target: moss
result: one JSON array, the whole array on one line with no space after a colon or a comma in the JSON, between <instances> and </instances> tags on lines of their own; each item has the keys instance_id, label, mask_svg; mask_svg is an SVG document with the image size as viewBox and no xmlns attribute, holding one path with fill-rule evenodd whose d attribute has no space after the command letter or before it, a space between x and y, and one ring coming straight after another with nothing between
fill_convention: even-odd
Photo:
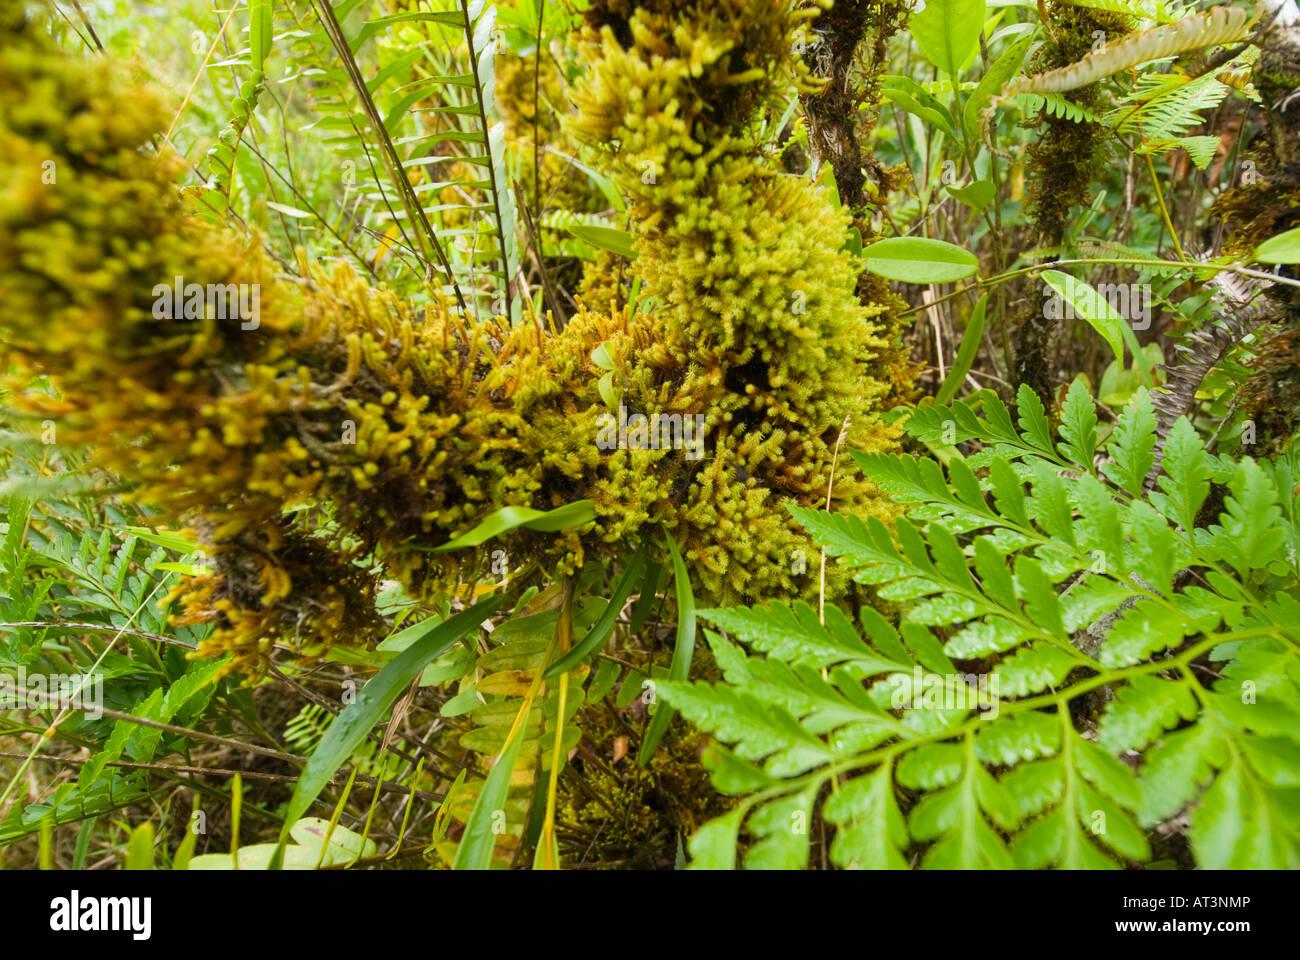
<instances>
[{"instance_id":1,"label":"moss","mask_svg":"<svg viewBox=\"0 0 1300 960\"><path fill-rule=\"evenodd\" d=\"M1064 237L1071 208L1089 201L1088 191L1105 162L1104 133L1098 125L1045 116L1039 118L1040 134L1027 150L1028 212L1036 224L1039 245L1056 246ZM1123 15L1060 3L1050 3L1048 36L1031 61L1030 72L1039 73L1077 63L1093 49L1099 31L1109 43L1131 31L1132 21ZM1066 98L1094 112L1106 105L1100 86L1095 84L1067 94Z\"/></svg>"},{"instance_id":2,"label":"moss","mask_svg":"<svg viewBox=\"0 0 1300 960\"><path fill-rule=\"evenodd\" d=\"M132 482L132 496L194 526L214 553L215 571L184 584L180 598L189 618L216 617L204 653L231 653L233 667L257 671L275 642L315 653L332 643L367 643L384 630L370 600L378 568L427 601L455 589L457 561L423 552L508 504L547 509L584 497L596 502L597 521L581 533L519 535L511 545L512 567L536 560L550 574L571 571L664 523L682 542L705 602L812 591L815 549L782 509L786 499L810 505L825 498L838 432L849 422L848 445L870 450L893 443L878 415L892 387L870 376L870 363L889 347L877 330L886 307L860 305L844 241L847 219L809 182L778 174L751 132L752 115L804 78L788 38L801 16L784 6L734 1L705 7L664 3L638 8L626 19L633 46L623 48L612 29L590 34L575 131L590 143L620 143L608 166L631 200L640 274L656 301L635 316L595 302L557 332L462 316L442 300L417 308L339 265L327 270L300 259L292 276L260 244L189 215L174 186L177 165L152 147L165 115L155 99L103 60L85 61L56 52L41 29L6 21L0 133L0 269L8 311L1 321L23 387L37 374L54 373L59 394L23 388L17 401L36 417L58 419L61 439L92 448L94 465ZM600 449L596 442L607 406L591 351L603 344L613 364L614 389L630 412L704 417L708 455L693 461L676 449ZM254 284L260 293L259 321L156 311L157 289L179 277L189 284ZM836 478L836 506L861 511L890 509L846 469ZM61 172L56 188L39 181L46 158ZM645 160L658 164L663 177L643 181Z\"/></svg>"}]
</instances>

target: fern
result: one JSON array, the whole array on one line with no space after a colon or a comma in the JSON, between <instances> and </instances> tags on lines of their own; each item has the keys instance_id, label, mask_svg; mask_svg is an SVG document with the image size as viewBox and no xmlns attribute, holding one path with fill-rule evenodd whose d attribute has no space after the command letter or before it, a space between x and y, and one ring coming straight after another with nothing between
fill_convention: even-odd
<instances>
[{"instance_id":1,"label":"fern","mask_svg":"<svg viewBox=\"0 0 1300 960\"><path fill-rule=\"evenodd\" d=\"M1005 93L1061 93L1081 88L1141 64L1186 52L1240 41L1249 36L1250 12L1239 8L1213 7L1208 11L1118 39L1090 53L1077 63L1015 81Z\"/></svg>"},{"instance_id":2,"label":"fern","mask_svg":"<svg viewBox=\"0 0 1300 960\"><path fill-rule=\"evenodd\" d=\"M1077 381L1065 403L1058 437L1033 392L1021 388L1017 421L995 397L933 410L908 428L918 435L945 421L983 447L942 467L933 460L885 454L855 455L864 472L908 509L891 531L879 521L791 506L793 514L856 579L904 608L898 627L865 607L859 630L841 610L828 606L823 619L805 604L700 611L723 678L719 683L660 683L661 697L718 740L707 757L718 790L741 797L734 811L702 827L689 844L695 866L731 867L746 830L745 867L804 866L815 815L835 829L829 857L840 867L1033 867L1105 868L1150 861L1150 831L1186 811L1191 850L1201 867L1300 867L1300 822L1293 794L1300 772L1300 581L1297 576L1296 450L1276 464L1211 456L1186 419L1173 426L1154 491L1142 493L1155 456L1155 419L1150 401L1140 395L1102 445L1093 401ZM1227 496L1215 523L1201 517L1214 482Z\"/></svg>"},{"instance_id":3,"label":"fern","mask_svg":"<svg viewBox=\"0 0 1300 960\"><path fill-rule=\"evenodd\" d=\"M1171 1L1165 0L1069 0L1070 5L1122 14L1140 21L1153 21L1157 23L1173 23L1185 16L1187 9L1186 5L1176 0Z\"/></svg>"},{"instance_id":4,"label":"fern","mask_svg":"<svg viewBox=\"0 0 1300 960\"><path fill-rule=\"evenodd\" d=\"M1227 95L1229 88L1214 76L1208 74L1194 79L1178 74L1149 74L1141 77L1134 91L1105 118L1106 123L1120 134L1139 131L1149 140L1161 140L1182 137L1191 129L1205 122L1199 111L1216 108Z\"/></svg>"},{"instance_id":5,"label":"fern","mask_svg":"<svg viewBox=\"0 0 1300 960\"><path fill-rule=\"evenodd\" d=\"M1101 124L1105 122L1103 117L1072 101L1059 94L1049 93L1027 93L1017 95L1016 99L1023 105L1027 113L1034 113L1041 109L1050 117L1065 119L1078 123L1094 123Z\"/></svg>"}]
</instances>

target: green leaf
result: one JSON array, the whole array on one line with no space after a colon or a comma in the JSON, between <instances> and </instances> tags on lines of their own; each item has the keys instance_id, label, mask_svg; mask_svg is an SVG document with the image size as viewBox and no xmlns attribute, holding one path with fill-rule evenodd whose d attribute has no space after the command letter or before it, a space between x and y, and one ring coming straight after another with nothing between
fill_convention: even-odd
<instances>
[{"instance_id":1,"label":"green leaf","mask_svg":"<svg viewBox=\"0 0 1300 960\"><path fill-rule=\"evenodd\" d=\"M1148 659L1155 653L1181 644L1184 636L1184 622L1179 613L1150 600L1141 600L1112 625L1098 658L1102 665L1111 669L1132 665Z\"/></svg>"},{"instance_id":2,"label":"green leaf","mask_svg":"<svg viewBox=\"0 0 1300 960\"><path fill-rule=\"evenodd\" d=\"M1152 495L1152 503L1187 532L1194 530L1197 514L1208 495L1210 474L1209 457L1204 448L1204 443L1196 430L1185 417L1180 416L1171 429L1162 450L1161 475L1157 482L1163 493L1163 498Z\"/></svg>"},{"instance_id":3,"label":"green leaf","mask_svg":"<svg viewBox=\"0 0 1300 960\"><path fill-rule=\"evenodd\" d=\"M1106 707L1100 723L1098 741L1106 750L1116 754L1144 748L1166 730L1178 725L1180 721L1193 719L1198 713L1197 704L1185 683L1139 675L1117 691L1115 698Z\"/></svg>"},{"instance_id":4,"label":"green leaf","mask_svg":"<svg viewBox=\"0 0 1300 960\"><path fill-rule=\"evenodd\" d=\"M995 95L999 94L1006 84L1018 71L1035 36L1034 32L1028 32L1005 49L984 74L964 105L962 118L964 130L968 141L973 143L979 139L982 113Z\"/></svg>"},{"instance_id":5,"label":"green leaf","mask_svg":"<svg viewBox=\"0 0 1300 960\"><path fill-rule=\"evenodd\" d=\"M994 669L993 675L998 682L998 691L1001 696L1022 697L1060 686L1065 677L1080 663L1061 649L1049 643L1041 642L1020 649L1012 656L1001 661Z\"/></svg>"},{"instance_id":6,"label":"green leaf","mask_svg":"<svg viewBox=\"0 0 1300 960\"><path fill-rule=\"evenodd\" d=\"M1269 789L1254 777L1240 759L1234 758L1205 792L1192 815L1189 833L1198 866L1212 870L1237 869L1267 869L1290 870L1300 868L1300 846L1294 791L1282 792Z\"/></svg>"},{"instance_id":7,"label":"green leaf","mask_svg":"<svg viewBox=\"0 0 1300 960\"><path fill-rule=\"evenodd\" d=\"M834 759L835 755L822 740L806 731L788 711L728 686L696 682L665 681L658 682L656 689L660 698L666 701L697 727L731 744L739 758L752 761L766 760L764 771L771 776L793 776Z\"/></svg>"},{"instance_id":8,"label":"green leaf","mask_svg":"<svg viewBox=\"0 0 1300 960\"><path fill-rule=\"evenodd\" d=\"M996 195L996 187L992 180L977 180L963 187L947 186L948 193L956 199L978 212L981 211L991 203Z\"/></svg>"},{"instance_id":9,"label":"green leaf","mask_svg":"<svg viewBox=\"0 0 1300 960\"><path fill-rule=\"evenodd\" d=\"M836 865L848 869L907 869L908 863L902 853L909 841L907 826L896 800L889 764L882 764L876 770L848 781L831 794L822 809L826 820L837 827L831 849L831 856Z\"/></svg>"},{"instance_id":10,"label":"green leaf","mask_svg":"<svg viewBox=\"0 0 1300 960\"><path fill-rule=\"evenodd\" d=\"M154 825L150 822L143 822L131 832L127 847L125 870L151 870L155 869L153 848L154 834Z\"/></svg>"},{"instance_id":11,"label":"green leaf","mask_svg":"<svg viewBox=\"0 0 1300 960\"><path fill-rule=\"evenodd\" d=\"M911 17L908 27L921 52L929 61L955 79L977 47L984 20L985 0L927 0L925 8Z\"/></svg>"},{"instance_id":12,"label":"green leaf","mask_svg":"<svg viewBox=\"0 0 1300 960\"><path fill-rule=\"evenodd\" d=\"M1215 557L1226 560L1240 573L1265 567L1278 558L1285 543L1281 509L1278 504L1278 492L1272 480L1253 459L1245 459L1239 463L1229 485L1230 494L1225 500L1226 511L1219 516L1220 523L1210 527L1207 545Z\"/></svg>"},{"instance_id":13,"label":"green leaf","mask_svg":"<svg viewBox=\"0 0 1300 960\"><path fill-rule=\"evenodd\" d=\"M458 846L453 864L455 870L489 870L498 834L496 827L499 820L497 814L505 809L511 778L526 731L527 721L514 731L490 770L472 809Z\"/></svg>"},{"instance_id":14,"label":"green leaf","mask_svg":"<svg viewBox=\"0 0 1300 960\"><path fill-rule=\"evenodd\" d=\"M957 139L950 113L940 102L923 87L907 76L889 75L881 78L881 93L894 104L941 130L950 137Z\"/></svg>"},{"instance_id":15,"label":"green leaf","mask_svg":"<svg viewBox=\"0 0 1300 960\"><path fill-rule=\"evenodd\" d=\"M1152 401L1147 391L1140 391L1133 401L1120 416L1107 448L1110 459L1102 465L1102 472L1120 487L1136 496L1142 496L1146 478L1155 461L1156 423Z\"/></svg>"},{"instance_id":16,"label":"green leaf","mask_svg":"<svg viewBox=\"0 0 1300 960\"><path fill-rule=\"evenodd\" d=\"M636 259L637 255L632 234L625 230L597 225L576 223L568 225L566 229L571 235L600 249L612 252L631 259Z\"/></svg>"},{"instance_id":17,"label":"green leaf","mask_svg":"<svg viewBox=\"0 0 1300 960\"><path fill-rule=\"evenodd\" d=\"M1261 263L1278 264L1295 264L1300 263L1300 226L1270 238L1259 245L1253 254L1252 259Z\"/></svg>"},{"instance_id":18,"label":"green leaf","mask_svg":"<svg viewBox=\"0 0 1300 960\"><path fill-rule=\"evenodd\" d=\"M802 600L789 605L776 602L752 608L708 609L700 612L700 616L733 634L755 650L774 656L786 662L822 668L846 662L853 662L864 676L895 671L910 664L893 657L877 655L862 641L845 615L838 607L827 606L825 626L821 624L816 610Z\"/></svg>"},{"instance_id":19,"label":"green leaf","mask_svg":"<svg viewBox=\"0 0 1300 960\"><path fill-rule=\"evenodd\" d=\"M521 527L538 532L557 532L582 526L593 521L596 516L594 501L584 499L567 504L549 511L542 511L520 506L508 506L500 508L468 532L435 548L414 548L439 553L479 546L494 538Z\"/></svg>"},{"instance_id":20,"label":"green leaf","mask_svg":"<svg viewBox=\"0 0 1300 960\"><path fill-rule=\"evenodd\" d=\"M1062 636L1065 632L1062 620L1059 600L1052 583L1038 561L1022 553L1016 557L1014 568L1018 592L1024 604L1025 613L1050 636Z\"/></svg>"},{"instance_id":21,"label":"green leaf","mask_svg":"<svg viewBox=\"0 0 1300 960\"><path fill-rule=\"evenodd\" d=\"M976 738L977 758L990 765L1008 767L1056 754L1060 750L1061 723L1055 714L1037 710L999 718L980 730Z\"/></svg>"},{"instance_id":22,"label":"green leaf","mask_svg":"<svg viewBox=\"0 0 1300 960\"><path fill-rule=\"evenodd\" d=\"M1017 389L1017 414L1020 427L1025 440L1032 446L1050 455L1053 450L1050 427L1048 421L1045 408L1041 400L1031 388L1023 384Z\"/></svg>"},{"instance_id":23,"label":"green leaf","mask_svg":"<svg viewBox=\"0 0 1300 960\"><path fill-rule=\"evenodd\" d=\"M682 682L687 680L694 652L696 632L696 613L694 597L688 573L676 543L671 534L665 531L674 575L674 587L677 610L677 624L674 650L669 669L669 681ZM655 710L638 753L637 763L643 767L650 759L671 722L673 710L660 703Z\"/></svg>"},{"instance_id":24,"label":"green leaf","mask_svg":"<svg viewBox=\"0 0 1300 960\"><path fill-rule=\"evenodd\" d=\"M420 674L426 665L493 614L504 600L502 594L487 599L441 623L428 622L430 627L428 634L415 641L388 664L360 690L355 701L344 708L331 724L302 771L285 814L285 825L279 843L282 850L287 841L289 826L303 816L335 774L365 740L370 731L398 697ZM279 856L271 868L279 868Z\"/></svg>"},{"instance_id":25,"label":"green leaf","mask_svg":"<svg viewBox=\"0 0 1300 960\"><path fill-rule=\"evenodd\" d=\"M309 218L313 216L311 212L273 201L264 201L267 207L280 213L295 219Z\"/></svg>"},{"instance_id":26,"label":"green leaf","mask_svg":"<svg viewBox=\"0 0 1300 960\"><path fill-rule=\"evenodd\" d=\"M1119 363L1123 365L1126 322L1092 286L1060 271L1048 270L1043 273L1044 280L1068 303L1072 305L1077 315L1089 323L1103 338Z\"/></svg>"},{"instance_id":27,"label":"green leaf","mask_svg":"<svg viewBox=\"0 0 1300 960\"><path fill-rule=\"evenodd\" d=\"M1076 378L1071 384L1062 408L1060 431L1062 438L1059 448L1068 459L1091 472L1097 447L1097 428L1098 420L1095 402L1080 378Z\"/></svg>"},{"instance_id":28,"label":"green leaf","mask_svg":"<svg viewBox=\"0 0 1300 960\"><path fill-rule=\"evenodd\" d=\"M981 295L966 324L958 354L954 360L953 365L935 397L935 403L940 406L946 406L952 401L971 368L979 350L986 322L987 293Z\"/></svg>"},{"instance_id":29,"label":"green leaf","mask_svg":"<svg viewBox=\"0 0 1300 960\"><path fill-rule=\"evenodd\" d=\"M791 870L806 870L809 857L809 842L812 820L812 807L817 797L819 784L810 788L769 802L760 807L747 821L747 831L757 839L746 851L743 860L744 869Z\"/></svg>"},{"instance_id":30,"label":"green leaf","mask_svg":"<svg viewBox=\"0 0 1300 960\"><path fill-rule=\"evenodd\" d=\"M614 587L613 592L600 617L583 638L561 658L549 666L543 675L544 679L551 680L574 669L605 646L629 596L639 580L643 569L648 548L648 541L643 541L631 558Z\"/></svg>"},{"instance_id":31,"label":"green leaf","mask_svg":"<svg viewBox=\"0 0 1300 960\"><path fill-rule=\"evenodd\" d=\"M745 808L739 808L708 822L693 834L688 844L691 857L690 869L713 870L731 870L735 868L737 843L740 824L745 812Z\"/></svg>"},{"instance_id":32,"label":"green leaf","mask_svg":"<svg viewBox=\"0 0 1300 960\"><path fill-rule=\"evenodd\" d=\"M910 237L894 237L875 241L862 250L866 268L873 273L891 280L920 284L950 283L973 275L978 271L979 261L973 254L950 243L934 239Z\"/></svg>"}]
</instances>

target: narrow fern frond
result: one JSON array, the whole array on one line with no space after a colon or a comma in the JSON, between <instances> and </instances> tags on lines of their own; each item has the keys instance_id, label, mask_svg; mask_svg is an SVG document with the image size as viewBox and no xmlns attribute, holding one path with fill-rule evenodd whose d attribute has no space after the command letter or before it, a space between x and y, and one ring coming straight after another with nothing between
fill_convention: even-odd
<instances>
[{"instance_id":1,"label":"narrow fern frond","mask_svg":"<svg viewBox=\"0 0 1300 960\"><path fill-rule=\"evenodd\" d=\"M1005 92L1006 96L1017 93L1061 93L1081 88L1141 64L1190 51L1242 41L1250 35L1251 12L1240 8L1212 7L1209 11L1121 38L1090 53L1077 63L1013 82Z\"/></svg>"},{"instance_id":2,"label":"narrow fern frond","mask_svg":"<svg viewBox=\"0 0 1300 960\"><path fill-rule=\"evenodd\" d=\"M1034 113L1041 109L1050 117L1068 120L1078 123L1104 123L1103 117L1059 94L1049 93L1024 93L1016 95L1016 100L1021 103L1028 113Z\"/></svg>"}]
</instances>

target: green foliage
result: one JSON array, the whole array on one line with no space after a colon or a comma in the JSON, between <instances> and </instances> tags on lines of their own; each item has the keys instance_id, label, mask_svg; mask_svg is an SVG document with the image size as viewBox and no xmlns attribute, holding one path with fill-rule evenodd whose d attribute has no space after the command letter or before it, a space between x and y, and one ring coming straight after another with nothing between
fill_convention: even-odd
<instances>
[{"instance_id":1,"label":"green foliage","mask_svg":"<svg viewBox=\"0 0 1300 960\"><path fill-rule=\"evenodd\" d=\"M720 682L663 683L660 694L693 723L718 738L711 765L717 789L741 797L738 809L702 829L691 846L696 866L732 864L744 823L746 867L806 864L814 807L835 832L830 858L840 867L904 867L915 859L932 868L1105 868L1151 860L1150 831L1171 818L1187 815L1194 862L1207 868L1300 867L1300 829L1294 791L1300 779L1300 579L1297 575L1296 451L1274 463L1211 455L1186 420L1177 422L1155 473L1155 425L1149 400L1140 395L1100 445L1094 403L1076 382L1053 437L1041 403L1022 387L1017 422L997 398L917 413L916 436L947 420L980 449L946 463L903 455L857 454L861 470L909 508L890 530L878 519L792 507L793 514L854 577L903 610L897 627L864 607L860 630L835 606L818 613L802 604L700 611L723 678ZM1224 492L1223 507L1203 517L1212 489Z\"/></svg>"}]
</instances>

